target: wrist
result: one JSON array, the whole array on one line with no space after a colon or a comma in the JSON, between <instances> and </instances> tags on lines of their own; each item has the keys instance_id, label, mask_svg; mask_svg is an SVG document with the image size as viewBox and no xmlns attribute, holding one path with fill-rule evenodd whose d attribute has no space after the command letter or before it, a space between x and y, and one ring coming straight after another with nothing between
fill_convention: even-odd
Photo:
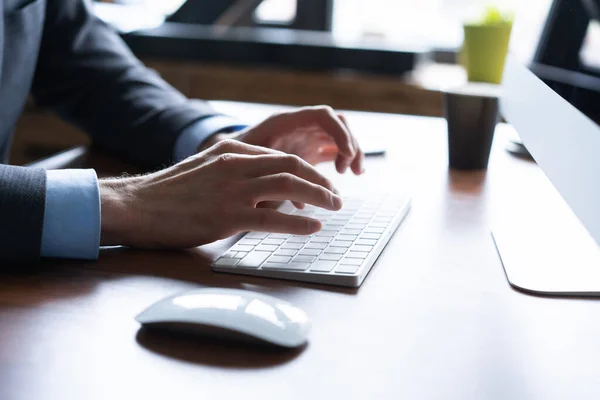
<instances>
[{"instance_id":1,"label":"wrist","mask_svg":"<svg viewBox=\"0 0 600 400\"><path fill-rule=\"evenodd\" d=\"M126 244L129 228L133 225L129 198L132 195L130 190L131 184L130 180L136 178L129 178L127 179L111 179L99 181L99 187L101 206L101 234L100 245L105 246Z\"/></svg>"}]
</instances>

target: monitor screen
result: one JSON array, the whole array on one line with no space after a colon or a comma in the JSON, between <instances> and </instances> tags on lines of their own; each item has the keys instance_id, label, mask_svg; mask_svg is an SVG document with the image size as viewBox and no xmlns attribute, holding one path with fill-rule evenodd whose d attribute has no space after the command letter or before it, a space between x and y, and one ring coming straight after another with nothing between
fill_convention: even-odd
<instances>
[{"instance_id":1,"label":"monitor screen","mask_svg":"<svg viewBox=\"0 0 600 400\"><path fill-rule=\"evenodd\" d=\"M508 56L502 84L503 90L500 102L502 116L514 126L524 144L546 175L597 242L600 243L600 156L600 127L559 95L514 56Z\"/></svg>"}]
</instances>

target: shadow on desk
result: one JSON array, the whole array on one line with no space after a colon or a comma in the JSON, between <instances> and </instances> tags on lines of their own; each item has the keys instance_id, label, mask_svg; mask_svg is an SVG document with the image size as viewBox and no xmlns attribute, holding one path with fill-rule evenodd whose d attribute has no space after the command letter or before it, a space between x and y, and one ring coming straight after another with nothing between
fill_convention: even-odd
<instances>
[{"instance_id":1,"label":"shadow on desk","mask_svg":"<svg viewBox=\"0 0 600 400\"><path fill-rule=\"evenodd\" d=\"M136 340L139 345L152 352L166 357L193 364L200 364L233 369L268 368L291 361L301 354L308 345L295 349L286 349L260 344L251 344L201 336L178 334L141 328L136 335Z\"/></svg>"}]
</instances>

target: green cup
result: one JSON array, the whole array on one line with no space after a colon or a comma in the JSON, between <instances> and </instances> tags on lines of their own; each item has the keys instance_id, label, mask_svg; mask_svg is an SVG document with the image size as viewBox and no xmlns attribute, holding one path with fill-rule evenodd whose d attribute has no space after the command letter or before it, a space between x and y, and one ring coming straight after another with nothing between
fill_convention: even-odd
<instances>
[{"instance_id":1,"label":"green cup","mask_svg":"<svg viewBox=\"0 0 600 400\"><path fill-rule=\"evenodd\" d=\"M468 23L464 25L464 41L462 50L460 56L460 60L467 72L469 81L478 82L484 82L497 84L501 83L512 27L512 22L504 21L490 24L474 23Z\"/></svg>"}]
</instances>

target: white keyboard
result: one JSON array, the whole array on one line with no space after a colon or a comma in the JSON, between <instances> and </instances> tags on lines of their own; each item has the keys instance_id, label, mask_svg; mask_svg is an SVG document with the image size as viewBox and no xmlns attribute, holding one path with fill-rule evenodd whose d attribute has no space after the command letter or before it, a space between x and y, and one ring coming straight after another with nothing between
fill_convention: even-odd
<instances>
[{"instance_id":1,"label":"white keyboard","mask_svg":"<svg viewBox=\"0 0 600 400\"><path fill-rule=\"evenodd\" d=\"M379 195L364 199L353 197L345 198L342 210L335 212L309 206L302 210L295 210L292 214L312 217L320 220L323 225L321 232L308 236L255 232L248 232L228 251L214 262L212 268L217 271L232 273L311 282L354 287L360 286L387 243L406 215L410 207L410 198L393 195Z\"/></svg>"}]
</instances>

